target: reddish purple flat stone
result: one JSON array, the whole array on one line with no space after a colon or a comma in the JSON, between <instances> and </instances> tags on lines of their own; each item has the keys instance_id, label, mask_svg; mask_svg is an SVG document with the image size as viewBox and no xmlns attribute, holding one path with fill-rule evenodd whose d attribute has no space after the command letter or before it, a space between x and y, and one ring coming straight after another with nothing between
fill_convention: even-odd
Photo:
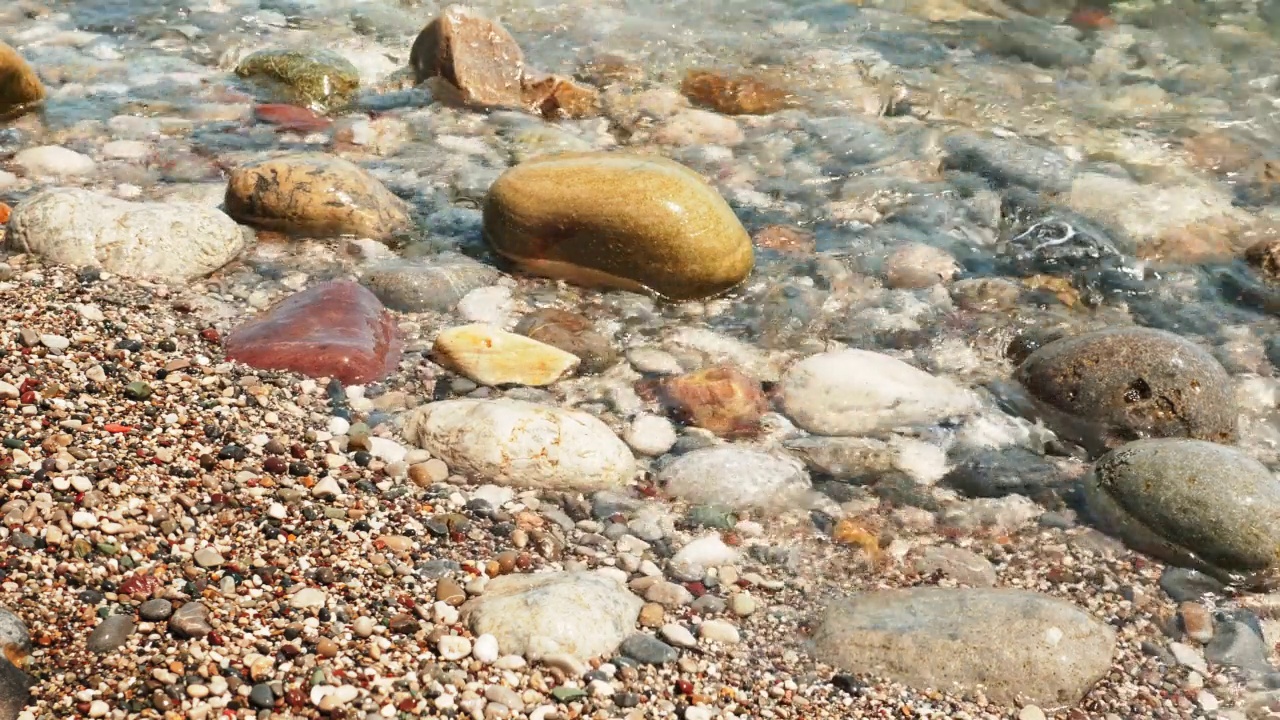
<instances>
[{"instance_id":1,"label":"reddish purple flat stone","mask_svg":"<svg viewBox=\"0 0 1280 720\"><path fill-rule=\"evenodd\" d=\"M363 384L384 378L396 368L401 357L402 343L396 322L374 294L355 281L333 281L298 292L277 303L259 316L235 328L226 338L225 349L228 358L259 369L286 370L314 377L335 377L345 384Z\"/></svg>"}]
</instances>

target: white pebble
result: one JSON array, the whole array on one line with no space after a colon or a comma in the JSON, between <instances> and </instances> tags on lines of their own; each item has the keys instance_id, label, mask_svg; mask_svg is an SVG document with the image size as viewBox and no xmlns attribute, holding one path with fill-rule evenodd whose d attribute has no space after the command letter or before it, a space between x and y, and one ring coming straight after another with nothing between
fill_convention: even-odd
<instances>
[{"instance_id":1,"label":"white pebble","mask_svg":"<svg viewBox=\"0 0 1280 720\"><path fill-rule=\"evenodd\" d=\"M106 716L110 711L110 707L105 701L99 700L95 700L91 702L88 712L88 716L91 718L97 718Z\"/></svg>"},{"instance_id":2,"label":"white pebble","mask_svg":"<svg viewBox=\"0 0 1280 720\"><path fill-rule=\"evenodd\" d=\"M346 434L350 428L350 422L342 417L335 416L330 418L326 429L333 435L337 436Z\"/></svg>"},{"instance_id":3,"label":"white pebble","mask_svg":"<svg viewBox=\"0 0 1280 720\"><path fill-rule=\"evenodd\" d=\"M488 286L474 289L462 298L455 309L464 321L474 323L486 323L500 327L504 327L514 307L511 289L501 286Z\"/></svg>"},{"instance_id":4,"label":"white pebble","mask_svg":"<svg viewBox=\"0 0 1280 720\"><path fill-rule=\"evenodd\" d=\"M680 625L672 623L665 625L661 628L660 633L664 640L675 646L687 648L696 647L697 641L688 629Z\"/></svg>"},{"instance_id":5,"label":"white pebble","mask_svg":"<svg viewBox=\"0 0 1280 720\"><path fill-rule=\"evenodd\" d=\"M99 523L94 513L87 511L78 511L73 514L71 521L73 526L80 529L89 529L94 527Z\"/></svg>"},{"instance_id":6,"label":"white pebble","mask_svg":"<svg viewBox=\"0 0 1280 720\"><path fill-rule=\"evenodd\" d=\"M81 175L91 172L95 166L94 160L86 155L58 146L38 146L21 151L13 157L13 162L26 171L28 175L54 175L58 176Z\"/></svg>"},{"instance_id":7,"label":"white pebble","mask_svg":"<svg viewBox=\"0 0 1280 720\"><path fill-rule=\"evenodd\" d=\"M283 505L279 503L272 503L269 507L267 513L269 517L280 520L286 519L287 514L287 508Z\"/></svg>"},{"instance_id":8,"label":"white pebble","mask_svg":"<svg viewBox=\"0 0 1280 720\"><path fill-rule=\"evenodd\" d=\"M341 494L341 489L336 479L330 476L322 479L312 488L312 495L317 498L335 497Z\"/></svg>"},{"instance_id":9,"label":"white pebble","mask_svg":"<svg viewBox=\"0 0 1280 720\"><path fill-rule=\"evenodd\" d=\"M699 634L702 638L717 642L728 644L737 644L740 640L738 629L730 623L720 620L705 620L699 628Z\"/></svg>"},{"instance_id":10,"label":"white pebble","mask_svg":"<svg viewBox=\"0 0 1280 720\"><path fill-rule=\"evenodd\" d=\"M447 660L459 660L466 657L471 654L472 648L472 644L470 640L466 638L458 636L446 636L441 638L437 646L437 650L440 656Z\"/></svg>"},{"instance_id":11,"label":"white pebble","mask_svg":"<svg viewBox=\"0 0 1280 720\"><path fill-rule=\"evenodd\" d=\"M495 636L487 633L479 636L476 640L472 649L472 655L476 660L485 664L490 664L496 661L499 656L499 644Z\"/></svg>"},{"instance_id":12,"label":"white pebble","mask_svg":"<svg viewBox=\"0 0 1280 720\"><path fill-rule=\"evenodd\" d=\"M642 414L635 417L628 427L624 435L624 441L637 453L649 456L659 456L668 452L677 440L677 433L672 423L665 418L650 414Z\"/></svg>"}]
</instances>

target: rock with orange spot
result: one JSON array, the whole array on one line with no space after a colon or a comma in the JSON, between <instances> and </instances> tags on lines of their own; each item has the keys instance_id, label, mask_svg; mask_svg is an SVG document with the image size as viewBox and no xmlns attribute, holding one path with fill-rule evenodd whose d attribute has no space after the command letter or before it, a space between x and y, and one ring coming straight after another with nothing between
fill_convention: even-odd
<instances>
[{"instance_id":1,"label":"rock with orange spot","mask_svg":"<svg viewBox=\"0 0 1280 720\"><path fill-rule=\"evenodd\" d=\"M690 101L722 113L731 115L748 114L769 114L796 104L794 96L784 89L750 75L729 75L706 70L690 70L681 84L681 91Z\"/></svg>"},{"instance_id":2,"label":"rock with orange spot","mask_svg":"<svg viewBox=\"0 0 1280 720\"><path fill-rule=\"evenodd\" d=\"M754 434L759 428L760 419L769 408L761 383L728 366L717 366L656 381L642 381L637 390L656 399L669 410L679 421L708 430L722 437L739 437Z\"/></svg>"},{"instance_id":3,"label":"rock with orange spot","mask_svg":"<svg viewBox=\"0 0 1280 720\"><path fill-rule=\"evenodd\" d=\"M549 119L571 119L591 117L599 114L601 108L599 91L595 88L564 77L550 75L540 78L526 76L522 81L522 93L525 106L535 113Z\"/></svg>"}]
</instances>

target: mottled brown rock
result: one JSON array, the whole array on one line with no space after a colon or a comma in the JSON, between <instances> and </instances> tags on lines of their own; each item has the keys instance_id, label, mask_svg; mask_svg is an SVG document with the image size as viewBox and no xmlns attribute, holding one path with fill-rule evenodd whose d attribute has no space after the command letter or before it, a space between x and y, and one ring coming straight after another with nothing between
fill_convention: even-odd
<instances>
[{"instance_id":1,"label":"mottled brown rock","mask_svg":"<svg viewBox=\"0 0 1280 720\"><path fill-rule=\"evenodd\" d=\"M492 248L528 272L588 285L651 292L670 299L685 300L714 296L735 287L747 277L755 263L750 239L732 209L702 177L682 165L664 158L616 153L569 153L535 158L508 170L493 183L485 200L483 214L484 236Z\"/></svg>"},{"instance_id":2,"label":"mottled brown rock","mask_svg":"<svg viewBox=\"0 0 1280 720\"><path fill-rule=\"evenodd\" d=\"M1237 416L1231 379L1214 357L1202 347L1174 333L1143 327L1120 327L1059 339L1033 352L1017 370L1017 379L1048 412L1044 419L1053 430L1098 454L1131 440L1142 438L1183 437L1229 443L1236 437Z\"/></svg>"},{"instance_id":3,"label":"mottled brown rock","mask_svg":"<svg viewBox=\"0 0 1280 720\"><path fill-rule=\"evenodd\" d=\"M560 76L550 75L545 77L535 78L526 77L522 82L522 93L525 106L532 112L548 119L571 119L591 117L599 114L601 109L599 91L594 88Z\"/></svg>"},{"instance_id":4,"label":"mottled brown rock","mask_svg":"<svg viewBox=\"0 0 1280 720\"><path fill-rule=\"evenodd\" d=\"M411 50L410 63L418 83L433 78L441 78L457 89L462 102L468 105L482 107L515 107L521 105L523 98L521 84L524 68L523 53L513 37L502 25L464 6L451 5L421 31Z\"/></svg>"},{"instance_id":5,"label":"mottled brown rock","mask_svg":"<svg viewBox=\"0 0 1280 720\"><path fill-rule=\"evenodd\" d=\"M0 120L22 114L39 104L45 98L45 89L32 67L20 56L16 50L0 40Z\"/></svg>"},{"instance_id":6,"label":"mottled brown rock","mask_svg":"<svg viewBox=\"0 0 1280 720\"><path fill-rule=\"evenodd\" d=\"M359 86L359 73L353 64L337 53L322 49L273 49L256 52L243 59L234 70L238 76L253 79L278 89L280 97L319 112L348 105Z\"/></svg>"},{"instance_id":7,"label":"mottled brown rock","mask_svg":"<svg viewBox=\"0 0 1280 720\"><path fill-rule=\"evenodd\" d=\"M656 381L642 381L636 388L641 395L655 398L680 421L712 432L719 436L730 438L748 436L758 431L761 418L769 407L760 382L730 367L718 366Z\"/></svg>"},{"instance_id":8,"label":"mottled brown rock","mask_svg":"<svg viewBox=\"0 0 1280 720\"><path fill-rule=\"evenodd\" d=\"M229 179L225 199L226 212L239 222L261 228L314 237L349 235L385 240L410 227L408 206L365 170L344 159L318 154L304 153L267 159L246 164L233 170Z\"/></svg>"},{"instance_id":9,"label":"mottled brown rock","mask_svg":"<svg viewBox=\"0 0 1280 720\"><path fill-rule=\"evenodd\" d=\"M619 354L607 337L595 331L594 326L589 319L575 313L554 309L542 309L524 316L516 326L515 332L576 355L581 361L581 368L584 372L593 373L602 372L617 362Z\"/></svg>"},{"instance_id":10,"label":"mottled brown rock","mask_svg":"<svg viewBox=\"0 0 1280 720\"><path fill-rule=\"evenodd\" d=\"M595 85L603 87L614 83L634 83L644 78L645 74L644 68L639 64L623 56L611 53L601 53L582 65L577 73L578 76Z\"/></svg>"},{"instance_id":11,"label":"mottled brown rock","mask_svg":"<svg viewBox=\"0 0 1280 720\"><path fill-rule=\"evenodd\" d=\"M295 293L232 331L225 340L226 357L256 368L291 371L314 377L333 377L346 384L366 383L384 378L398 366L402 350L402 342L397 323L371 292L355 282L336 280Z\"/></svg>"},{"instance_id":12,"label":"mottled brown rock","mask_svg":"<svg viewBox=\"0 0 1280 720\"><path fill-rule=\"evenodd\" d=\"M581 362L577 356L561 349L522 335L511 333L490 325L472 324L444 330L437 336L430 355L435 362L480 384L492 386L514 384L533 386L549 385L572 373Z\"/></svg>"},{"instance_id":13,"label":"mottled brown rock","mask_svg":"<svg viewBox=\"0 0 1280 720\"><path fill-rule=\"evenodd\" d=\"M705 70L690 70L681 84L681 91L692 102L725 114L735 115L746 114L769 114L794 105L796 98L786 90L749 75L732 76Z\"/></svg>"},{"instance_id":14,"label":"mottled brown rock","mask_svg":"<svg viewBox=\"0 0 1280 720\"><path fill-rule=\"evenodd\" d=\"M1246 260L1265 278L1270 281L1280 280L1280 239L1270 238L1258 242L1249 247L1245 254Z\"/></svg>"}]
</instances>

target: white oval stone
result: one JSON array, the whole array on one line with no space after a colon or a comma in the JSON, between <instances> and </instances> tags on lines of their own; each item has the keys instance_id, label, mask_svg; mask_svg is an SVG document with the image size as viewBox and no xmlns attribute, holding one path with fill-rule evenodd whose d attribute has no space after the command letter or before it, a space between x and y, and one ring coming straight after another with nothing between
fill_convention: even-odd
<instances>
[{"instance_id":1,"label":"white oval stone","mask_svg":"<svg viewBox=\"0 0 1280 720\"><path fill-rule=\"evenodd\" d=\"M787 371L782 380L780 390L783 412L798 426L812 433L837 436L858 435L910 425L933 423L951 416L967 414L977 408L976 395L947 379L937 377L884 354L859 349L847 349L815 355L799 362Z\"/></svg>"},{"instance_id":2,"label":"white oval stone","mask_svg":"<svg viewBox=\"0 0 1280 720\"><path fill-rule=\"evenodd\" d=\"M55 188L32 195L13 210L5 239L9 248L38 255L49 261L81 267L98 267L127 278L185 280L205 276L234 259L246 246L245 232L229 217L214 207L190 202L131 202L83 189Z\"/></svg>"},{"instance_id":3,"label":"white oval stone","mask_svg":"<svg viewBox=\"0 0 1280 720\"><path fill-rule=\"evenodd\" d=\"M459 660L466 657L472 653L472 644L469 639L459 636L445 636L439 639L437 650L440 656L447 660Z\"/></svg>"},{"instance_id":4,"label":"white oval stone","mask_svg":"<svg viewBox=\"0 0 1280 720\"><path fill-rule=\"evenodd\" d=\"M29 175L42 176L71 176L88 174L94 170L96 163L88 156L60 146L50 145L30 148L19 152L13 157L13 162Z\"/></svg>"},{"instance_id":5,"label":"white oval stone","mask_svg":"<svg viewBox=\"0 0 1280 720\"><path fill-rule=\"evenodd\" d=\"M729 445L700 449L682 455L663 468L657 478L668 494L695 504L719 504L735 508L756 508L778 512L807 504L813 493L807 471L798 460L744 447Z\"/></svg>"},{"instance_id":6,"label":"white oval stone","mask_svg":"<svg viewBox=\"0 0 1280 720\"><path fill-rule=\"evenodd\" d=\"M635 452L643 455L656 457L665 454L677 441L677 434L674 426L669 419L659 416L645 413L636 416L631 422L624 436L626 442Z\"/></svg>"},{"instance_id":7,"label":"white oval stone","mask_svg":"<svg viewBox=\"0 0 1280 720\"><path fill-rule=\"evenodd\" d=\"M629 482L635 474L635 460L629 449L601 420L587 413L509 399L484 400L460 399L431 403L409 414L403 435L444 462L454 472L482 482L559 491L586 491L617 488Z\"/></svg>"},{"instance_id":8,"label":"white oval stone","mask_svg":"<svg viewBox=\"0 0 1280 720\"><path fill-rule=\"evenodd\" d=\"M473 644L472 655L476 660L485 664L490 664L497 661L499 654L499 643L494 635L486 633L479 636Z\"/></svg>"}]
</instances>

